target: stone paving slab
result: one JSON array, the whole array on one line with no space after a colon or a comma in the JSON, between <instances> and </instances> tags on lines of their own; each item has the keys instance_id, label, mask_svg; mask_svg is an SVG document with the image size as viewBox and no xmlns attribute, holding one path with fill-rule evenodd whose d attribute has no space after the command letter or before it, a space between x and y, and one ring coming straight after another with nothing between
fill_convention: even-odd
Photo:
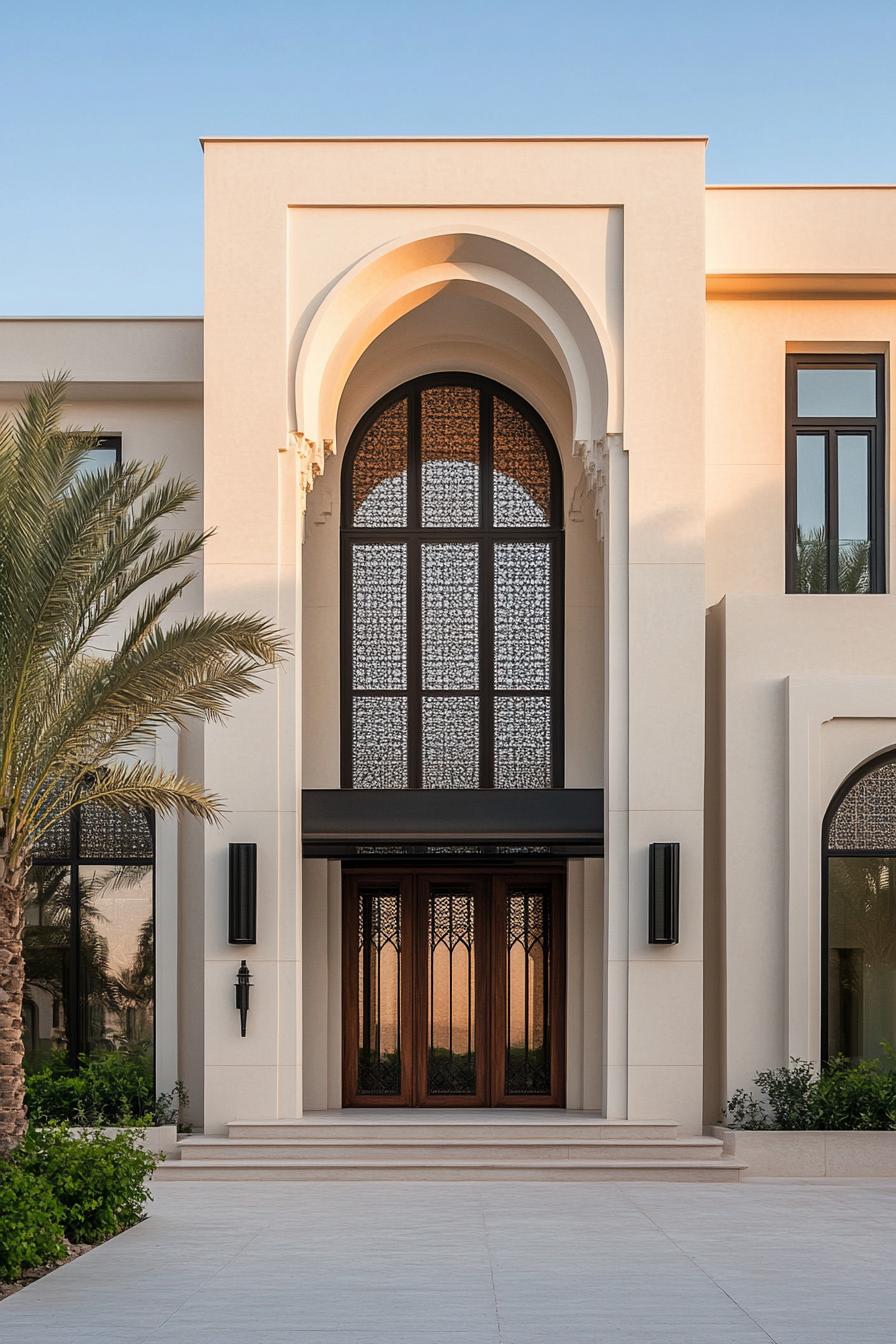
<instances>
[{"instance_id":1,"label":"stone paving slab","mask_svg":"<svg viewBox=\"0 0 896 1344\"><path fill-rule=\"evenodd\" d=\"M289 1183L157 1184L149 1218L139 1226L0 1303L0 1344L246 1344L469 1344L780 1344L893 1344L896 1313L896 1181L802 1181L709 1185L508 1183L496 1185L370 1183L306 1184Z\"/></svg>"}]
</instances>

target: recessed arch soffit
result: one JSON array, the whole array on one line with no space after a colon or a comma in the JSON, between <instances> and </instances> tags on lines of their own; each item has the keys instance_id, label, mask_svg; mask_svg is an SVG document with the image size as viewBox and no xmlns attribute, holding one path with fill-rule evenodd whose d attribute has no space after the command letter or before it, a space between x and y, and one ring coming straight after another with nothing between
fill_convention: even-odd
<instances>
[{"instance_id":1,"label":"recessed arch soffit","mask_svg":"<svg viewBox=\"0 0 896 1344\"><path fill-rule=\"evenodd\" d=\"M297 353L291 438L296 446L302 499L323 467L325 455L335 450L337 413L341 394L357 361L383 331L448 286L462 287L518 316L539 336L556 360L569 389L575 447L583 456L591 477L598 473L607 429L618 433L620 412L613 348L598 314L569 276L526 244L491 232L468 231L417 235L383 247L357 263L327 293L307 325Z\"/></svg>"}]
</instances>

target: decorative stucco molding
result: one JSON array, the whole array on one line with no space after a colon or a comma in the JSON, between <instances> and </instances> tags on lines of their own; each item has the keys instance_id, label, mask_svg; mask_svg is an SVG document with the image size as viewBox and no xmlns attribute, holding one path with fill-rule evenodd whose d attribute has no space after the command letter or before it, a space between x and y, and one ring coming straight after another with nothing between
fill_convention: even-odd
<instances>
[{"instance_id":1,"label":"decorative stucco molding","mask_svg":"<svg viewBox=\"0 0 896 1344\"><path fill-rule=\"evenodd\" d=\"M609 463L611 455L622 450L622 434L606 434L596 440L575 440L574 445L574 454L582 458L588 489L594 493L594 513L599 525L599 534L602 541L605 537L608 500L608 477Z\"/></svg>"},{"instance_id":2,"label":"decorative stucco molding","mask_svg":"<svg viewBox=\"0 0 896 1344\"><path fill-rule=\"evenodd\" d=\"M306 437L301 431L293 431L289 437L296 454L296 481L299 494L298 504L300 513L304 515L308 492L313 488L314 480L323 473L326 457L335 453L335 445L332 439L325 438L319 443Z\"/></svg>"},{"instance_id":3,"label":"decorative stucco molding","mask_svg":"<svg viewBox=\"0 0 896 1344\"><path fill-rule=\"evenodd\" d=\"M502 309L513 312L540 337L557 362L568 385L575 435L585 438L599 426L618 423L620 398L613 346L599 313L571 275L528 243L495 231L466 224L461 228L434 234L428 229L389 241L357 262L332 287L310 316L296 356L294 422L313 439L333 438L340 397L358 357L385 330L448 285L455 284Z\"/></svg>"}]
</instances>

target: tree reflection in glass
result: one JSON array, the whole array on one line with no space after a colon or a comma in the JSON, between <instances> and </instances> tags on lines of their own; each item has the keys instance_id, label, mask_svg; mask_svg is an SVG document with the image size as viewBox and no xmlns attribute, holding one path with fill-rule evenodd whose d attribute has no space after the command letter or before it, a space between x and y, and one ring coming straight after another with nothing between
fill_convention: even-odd
<instances>
[{"instance_id":1,"label":"tree reflection in glass","mask_svg":"<svg viewBox=\"0 0 896 1344\"><path fill-rule=\"evenodd\" d=\"M68 1049L68 1007L71 989L71 928L70 871L67 865L41 865L33 869L30 886L32 898L26 909L24 940L26 975L23 1021L26 1064L33 1068L54 1049Z\"/></svg>"},{"instance_id":2,"label":"tree reflection in glass","mask_svg":"<svg viewBox=\"0 0 896 1344\"><path fill-rule=\"evenodd\" d=\"M881 1043L896 1041L896 859L869 855L865 857L831 857L828 861L828 1053L832 1056L841 1053L854 1060L886 1057Z\"/></svg>"},{"instance_id":3,"label":"tree reflection in glass","mask_svg":"<svg viewBox=\"0 0 896 1344\"><path fill-rule=\"evenodd\" d=\"M88 1053L152 1042L154 962L152 867L132 864L80 866L80 927L82 1048Z\"/></svg>"},{"instance_id":4,"label":"tree reflection in glass","mask_svg":"<svg viewBox=\"0 0 896 1344\"><path fill-rule=\"evenodd\" d=\"M142 1045L153 1048L154 964L153 873L151 864L81 865L79 869L79 906L78 949L79 967L77 1048L84 1053ZM36 864L30 876L32 899L26 911L25 946L26 976L24 1030L27 1066L34 1070L54 1050L69 1050L69 1017L72 994L72 910L69 865Z\"/></svg>"}]
</instances>

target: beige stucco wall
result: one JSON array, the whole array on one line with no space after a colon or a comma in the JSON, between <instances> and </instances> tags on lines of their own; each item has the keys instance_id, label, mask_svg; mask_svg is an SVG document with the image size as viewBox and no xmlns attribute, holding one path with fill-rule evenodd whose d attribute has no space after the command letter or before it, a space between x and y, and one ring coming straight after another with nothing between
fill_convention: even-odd
<instances>
[{"instance_id":1,"label":"beige stucco wall","mask_svg":"<svg viewBox=\"0 0 896 1344\"><path fill-rule=\"evenodd\" d=\"M198 318L18 318L0 317L0 385L19 398L23 388L48 372L66 371L72 379L72 400L117 400L200 399L202 386L202 320Z\"/></svg>"},{"instance_id":2,"label":"beige stucco wall","mask_svg":"<svg viewBox=\"0 0 896 1344\"><path fill-rule=\"evenodd\" d=\"M756 1070L783 1063L791 1054L818 1060L820 1045L820 912L822 820L833 793L847 775L871 755L896 743L896 599L891 597L745 596L728 595L715 614L722 654L719 777L722 792L719 872L719 946L725 969L717 1000L724 1051L716 1104L736 1087L747 1086Z\"/></svg>"},{"instance_id":3,"label":"beige stucco wall","mask_svg":"<svg viewBox=\"0 0 896 1344\"><path fill-rule=\"evenodd\" d=\"M608 831L616 861L605 867L605 952L603 1089L610 1114L675 1115L687 1128L699 1125L701 1104L703 695L703 143L699 141L525 141L206 142L205 510L219 528L206 556L206 602L237 597L294 628L300 558L312 568L325 550L315 537L302 556L292 506L297 486L344 446L339 407L353 369L383 331L445 285L454 285L517 315L536 331L563 368L577 452L594 463L605 431L613 433L615 491L625 502L613 579L606 577L601 609L623 638L605 656L604 697L611 706L602 773L608 788ZM235 1114L290 1115L301 1105L301 930L296 818L302 755L294 676L336 680L339 671L331 628L262 695L237 709L226 730L206 731L206 780L234 801L229 826L206 841L206 1120L214 1128ZM228 838L257 839L262 867L252 1033L240 1041L230 1004L233 961L218 929L216 910ZM684 841L685 940L677 950L647 947L644 910L646 846L660 836ZM318 480L305 532L335 530L331 460ZM671 1015L654 1012L658 999L671 1003Z\"/></svg>"},{"instance_id":4,"label":"beige stucco wall","mask_svg":"<svg viewBox=\"0 0 896 1344\"><path fill-rule=\"evenodd\" d=\"M773 186L709 187L706 192L706 271L708 275L788 277L825 276L828 289L834 277L850 277L852 291L856 290L858 277L891 277L894 271L892 242L896 228L896 188L892 185L876 186L777 187Z\"/></svg>"},{"instance_id":5,"label":"beige stucco wall","mask_svg":"<svg viewBox=\"0 0 896 1344\"><path fill-rule=\"evenodd\" d=\"M722 1096L749 1082L755 1070L782 1062L791 1054L817 1059L820 1051L820 910L822 817L836 786L866 757L896 741L896 698L888 701L883 681L892 671L893 598L883 597L786 596L785 589L785 355L790 352L888 353L896 332L891 225L896 209L894 189L820 191L730 190L707 192L706 519L706 599L710 612L707 765L707 938L717 954L708 961L705 1009L707 1040L706 1119L714 1121ZM887 471L888 587L893 589L893 473ZM887 406L892 405L892 365L887 362Z\"/></svg>"},{"instance_id":6,"label":"beige stucco wall","mask_svg":"<svg viewBox=\"0 0 896 1344\"><path fill-rule=\"evenodd\" d=\"M896 298L820 298L753 299L711 297L706 308L707 349L706 362L706 594L708 607L728 592L783 593L785 581L785 361L786 353L833 350L845 353L887 352L896 336ZM894 475L888 472L888 542L892 535ZM888 405L893 405L893 369L889 363ZM892 589L893 545L888 543L887 550Z\"/></svg>"}]
</instances>

